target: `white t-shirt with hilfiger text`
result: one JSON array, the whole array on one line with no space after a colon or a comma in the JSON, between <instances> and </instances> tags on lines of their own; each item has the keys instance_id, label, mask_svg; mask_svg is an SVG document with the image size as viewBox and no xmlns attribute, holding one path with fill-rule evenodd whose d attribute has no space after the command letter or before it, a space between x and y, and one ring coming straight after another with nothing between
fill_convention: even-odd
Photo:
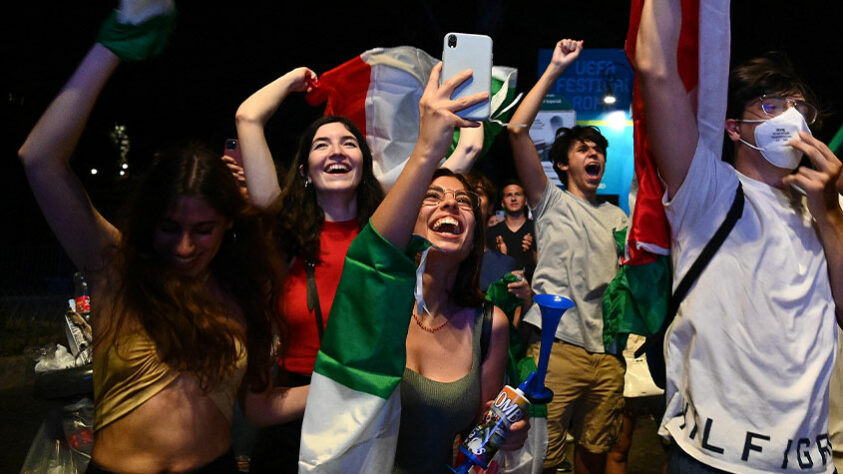
<instances>
[{"instance_id":1,"label":"white t-shirt with hilfiger text","mask_svg":"<svg viewBox=\"0 0 843 474\"><path fill-rule=\"evenodd\" d=\"M828 428L828 387L835 356L836 340L835 304L832 297L825 255L804 200L740 174L712 151L700 145L697 150L685 180L671 201L664 203L671 229L674 286L680 281L725 218L740 181L745 195L744 213L682 303L666 337L667 383L667 407L660 433L671 436L685 452L707 465L730 472L834 472Z\"/></svg>"}]
</instances>

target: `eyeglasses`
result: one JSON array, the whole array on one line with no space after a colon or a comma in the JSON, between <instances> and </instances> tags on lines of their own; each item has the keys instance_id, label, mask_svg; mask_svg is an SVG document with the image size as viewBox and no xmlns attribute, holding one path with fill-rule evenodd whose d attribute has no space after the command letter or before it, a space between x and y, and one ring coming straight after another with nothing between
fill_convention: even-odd
<instances>
[{"instance_id":1,"label":"eyeglasses","mask_svg":"<svg viewBox=\"0 0 843 474\"><path fill-rule=\"evenodd\" d=\"M787 110L788 108L793 107L802 115L808 124L813 124L818 115L818 111L815 106L802 100L799 100L788 97L763 95L758 99L761 105L761 108L765 115L772 117L778 116Z\"/></svg>"},{"instance_id":2,"label":"eyeglasses","mask_svg":"<svg viewBox=\"0 0 843 474\"><path fill-rule=\"evenodd\" d=\"M458 207L461 209L470 211L476 209L479 205L479 196L474 191L456 190L448 190L435 186L427 189L423 199L423 205L430 206L439 205L442 200L450 193L456 202Z\"/></svg>"}]
</instances>

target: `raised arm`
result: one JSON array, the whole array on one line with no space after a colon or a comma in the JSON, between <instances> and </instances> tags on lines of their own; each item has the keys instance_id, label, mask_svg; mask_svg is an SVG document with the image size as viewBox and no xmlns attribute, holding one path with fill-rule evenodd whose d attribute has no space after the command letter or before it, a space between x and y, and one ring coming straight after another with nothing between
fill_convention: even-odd
<instances>
[{"instance_id":1,"label":"raised arm","mask_svg":"<svg viewBox=\"0 0 843 474\"><path fill-rule=\"evenodd\" d=\"M533 123L544 99L555 82L568 66L578 57L583 46L583 41L576 41L569 39L563 39L556 44L550 64L534 86L525 97L510 120L511 124L524 124L528 126L514 126L508 127L510 142L517 171L526 193L531 207L536 205L541 197L547 182L538 153L529 135L529 128Z\"/></svg>"},{"instance_id":2,"label":"raised arm","mask_svg":"<svg viewBox=\"0 0 843 474\"><path fill-rule=\"evenodd\" d=\"M420 114L419 137L409 159L395 183L371 218L372 225L380 234L398 248L404 249L408 244L424 194L438 164L447 151L452 139L454 127L478 127L480 123L467 120L457 116L455 112L476 104L488 98L488 93L481 93L454 100L449 99L456 87L471 76L470 70L456 75L439 86L439 80L442 68L441 63L434 67L419 104Z\"/></svg>"},{"instance_id":3,"label":"raised arm","mask_svg":"<svg viewBox=\"0 0 843 474\"><path fill-rule=\"evenodd\" d=\"M691 97L685 89L678 72L677 54L681 22L681 0L645 0L636 43L635 64L644 102L648 133L654 160L667 187L668 197L672 198L683 182L687 173L694 155L699 136L695 113Z\"/></svg>"},{"instance_id":4,"label":"raised arm","mask_svg":"<svg viewBox=\"0 0 843 474\"><path fill-rule=\"evenodd\" d=\"M72 172L69 161L100 92L120 61L116 55L98 43L93 46L62 90L49 106L33 128L19 152L30 186L48 223L74 264L84 272L93 272L102 269L104 250L119 241L119 233L92 205L77 176Z\"/></svg>"},{"instance_id":5,"label":"raised arm","mask_svg":"<svg viewBox=\"0 0 843 474\"><path fill-rule=\"evenodd\" d=\"M310 87L310 82L316 80L317 76L313 71L305 67L300 67L285 74L253 94L243 102L237 110L235 119L249 194L253 204L262 208L269 207L281 192L274 163L264 133L265 125L286 97L292 92L306 92Z\"/></svg>"},{"instance_id":6,"label":"raised arm","mask_svg":"<svg viewBox=\"0 0 843 474\"><path fill-rule=\"evenodd\" d=\"M484 128L482 125L474 128L466 128L460 129L459 139L454 151L443 164L442 167L450 170L455 173L466 174L470 171L473 165L483 148L484 136Z\"/></svg>"}]
</instances>

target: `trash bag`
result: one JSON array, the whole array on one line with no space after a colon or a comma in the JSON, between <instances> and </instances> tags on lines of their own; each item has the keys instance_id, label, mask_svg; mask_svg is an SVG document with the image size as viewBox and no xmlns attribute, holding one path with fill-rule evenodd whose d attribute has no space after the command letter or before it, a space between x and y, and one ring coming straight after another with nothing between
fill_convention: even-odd
<instances>
[{"instance_id":1,"label":"trash bag","mask_svg":"<svg viewBox=\"0 0 843 474\"><path fill-rule=\"evenodd\" d=\"M82 397L65 404L57 401L53 402L46 418L40 427L31 445L21 470L21 474L71 474L84 473L87 468L93 444L93 433L92 426L94 409L93 400L87 397Z\"/></svg>"}]
</instances>

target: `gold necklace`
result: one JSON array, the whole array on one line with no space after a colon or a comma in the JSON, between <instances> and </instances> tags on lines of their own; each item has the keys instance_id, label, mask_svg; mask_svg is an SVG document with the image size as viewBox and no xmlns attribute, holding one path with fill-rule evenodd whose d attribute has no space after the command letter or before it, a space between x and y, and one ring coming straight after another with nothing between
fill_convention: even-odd
<instances>
[{"instance_id":1,"label":"gold necklace","mask_svg":"<svg viewBox=\"0 0 843 474\"><path fill-rule=\"evenodd\" d=\"M446 318L444 323L436 327L428 327L424 325L421 321L420 317L419 317L414 310L412 314L417 325L423 330L430 333L435 333L445 327L450 321Z\"/></svg>"}]
</instances>

